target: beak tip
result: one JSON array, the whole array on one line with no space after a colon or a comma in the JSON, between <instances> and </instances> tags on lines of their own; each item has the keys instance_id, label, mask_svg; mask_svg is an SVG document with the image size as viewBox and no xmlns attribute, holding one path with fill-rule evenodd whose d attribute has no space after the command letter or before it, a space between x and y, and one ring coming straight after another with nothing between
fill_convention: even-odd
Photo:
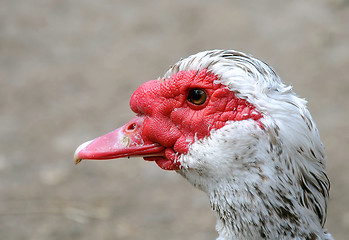
<instances>
[{"instance_id":1,"label":"beak tip","mask_svg":"<svg viewBox=\"0 0 349 240\"><path fill-rule=\"evenodd\" d=\"M75 161L75 165L79 164L82 160L83 159L76 158Z\"/></svg>"},{"instance_id":2,"label":"beak tip","mask_svg":"<svg viewBox=\"0 0 349 240\"><path fill-rule=\"evenodd\" d=\"M88 141L84 143L79 146L78 147L75 151L74 156L75 163L76 165L80 163L83 159L79 156L80 151L82 150L94 140L90 140L92 141Z\"/></svg>"}]
</instances>

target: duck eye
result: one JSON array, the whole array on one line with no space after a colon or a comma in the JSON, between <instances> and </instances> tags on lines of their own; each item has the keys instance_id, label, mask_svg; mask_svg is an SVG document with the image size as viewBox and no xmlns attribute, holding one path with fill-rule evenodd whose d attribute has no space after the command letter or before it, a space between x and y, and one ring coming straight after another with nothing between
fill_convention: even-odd
<instances>
[{"instance_id":1,"label":"duck eye","mask_svg":"<svg viewBox=\"0 0 349 240\"><path fill-rule=\"evenodd\" d=\"M187 99L192 103L196 105L200 105L204 104L207 98L206 92L201 89L193 89L189 91L188 97Z\"/></svg>"}]
</instances>

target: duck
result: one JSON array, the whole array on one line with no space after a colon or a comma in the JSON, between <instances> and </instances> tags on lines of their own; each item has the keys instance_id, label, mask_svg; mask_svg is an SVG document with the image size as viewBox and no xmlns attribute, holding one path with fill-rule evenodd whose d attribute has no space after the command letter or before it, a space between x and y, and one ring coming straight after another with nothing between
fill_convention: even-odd
<instances>
[{"instance_id":1,"label":"duck","mask_svg":"<svg viewBox=\"0 0 349 240\"><path fill-rule=\"evenodd\" d=\"M125 125L110 132L80 145L74 153L75 164L85 160L103 160L130 157L141 157L147 161L155 162L162 170L175 171L186 179L195 187L206 193L211 207L217 216L216 228L218 235L217 240L242 239L262 239L333 240L332 236L324 227L326 219L330 185L326 172L326 158L324 148L316 125L306 106L306 100L297 96L292 87L284 84L274 70L264 62L240 51L219 49L200 52L180 60L169 68L163 77L143 83L131 96L130 108L136 115Z\"/></svg>"}]
</instances>

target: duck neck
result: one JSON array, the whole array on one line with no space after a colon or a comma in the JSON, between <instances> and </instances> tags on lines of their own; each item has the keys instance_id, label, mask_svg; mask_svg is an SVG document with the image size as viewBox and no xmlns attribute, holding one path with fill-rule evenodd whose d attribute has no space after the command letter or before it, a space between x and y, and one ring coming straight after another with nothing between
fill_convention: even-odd
<instances>
[{"instance_id":1,"label":"duck neck","mask_svg":"<svg viewBox=\"0 0 349 240\"><path fill-rule=\"evenodd\" d=\"M309 209L298 208L294 196L283 193L279 195L280 190L276 188L270 192L265 189L273 189L262 182L251 185L243 184L238 185L233 182L220 184L209 192L209 196L212 209L216 212L217 218L216 230L220 233L218 240L229 239L324 239L324 233L318 220L313 218L313 214L309 216Z\"/></svg>"}]
</instances>

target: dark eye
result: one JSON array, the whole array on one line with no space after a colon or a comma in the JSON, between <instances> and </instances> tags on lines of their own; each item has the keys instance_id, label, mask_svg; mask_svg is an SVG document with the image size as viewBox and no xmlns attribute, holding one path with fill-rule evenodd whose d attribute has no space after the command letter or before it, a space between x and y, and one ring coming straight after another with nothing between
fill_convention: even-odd
<instances>
[{"instance_id":1,"label":"dark eye","mask_svg":"<svg viewBox=\"0 0 349 240\"><path fill-rule=\"evenodd\" d=\"M188 96L188 100L192 103L196 105L200 105L204 104L207 98L206 92L200 89L192 89L191 91L190 89Z\"/></svg>"}]
</instances>

